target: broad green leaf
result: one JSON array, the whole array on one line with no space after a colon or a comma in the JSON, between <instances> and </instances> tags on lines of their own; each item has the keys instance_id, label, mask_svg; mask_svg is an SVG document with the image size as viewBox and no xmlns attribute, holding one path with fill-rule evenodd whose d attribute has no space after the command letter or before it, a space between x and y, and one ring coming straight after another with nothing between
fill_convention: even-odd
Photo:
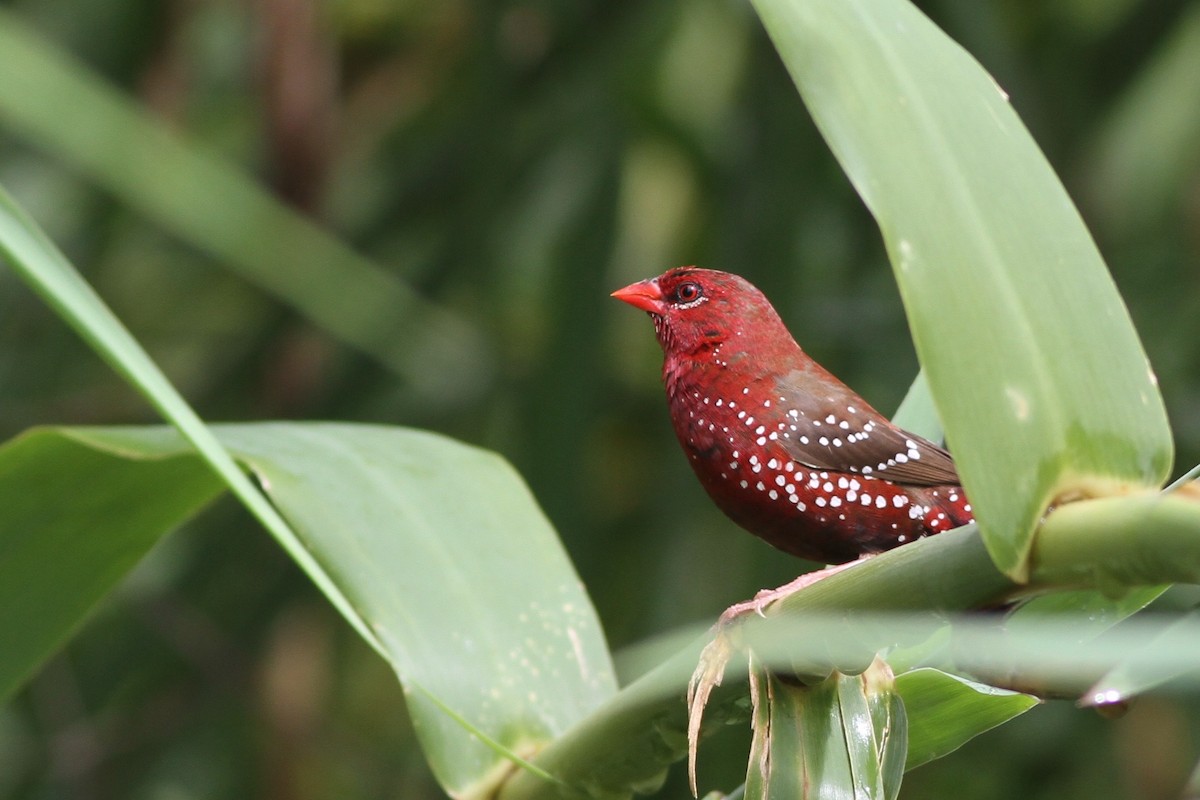
<instances>
[{"instance_id":1,"label":"broad green leaf","mask_svg":"<svg viewBox=\"0 0 1200 800\"><path fill-rule=\"evenodd\" d=\"M488 797L512 766L509 755L530 756L616 692L613 671L595 613L555 535L518 475L498 456L433 434L390 427L324 423L215 425L222 443L248 468L295 531L301 544L370 628L405 689L410 712L432 768L446 789L458 797ZM35 431L0 450L0 497L7 501L0 522L0 640L20 644L6 650L0 676L10 688L71 631L86 611L159 536L213 496L222 485L179 434L166 426L135 428L81 428Z\"/></svg>"},{"instance_id":2,"label":"broad green leaf","mask_svg":"<svg viewBox=\"0 0 1200 800\"><path fill-rule=\"evenodd\" d=\"M185 141L168 126L26 25L15 13L0 8L0 124L78 170L157 225L219 260L223 266L283 300L338 338L374 356L422 390L442 397L480 388L490 371L485 344L471 325L424 300L391 275L279 201L230 163L196 143Z\"/></svg>"},{"instance_id":3,"label":"broad green leaf","mask_svg":"<svg viewBox=\"0 0 1200 800\"><path fill-rule=\"evenodd\" d=\"M1033 696L988 686L931 668L923 668L896 675L896 690L903 699L908 718L908 749L905 769L912 769L956 750L972 738L1005 722L1038 705L1040 701Z\"/></svg>"},{"instance_id":4,"label":"broad green leaf","mask_svg":"<svg viewBox=\"0 0 1200 800\"><path fill-rule=\"evenodd\" d=\"M826 140L878 222L890 254L918 352L989 552L999 567L1018 580L1026 579L1033 530L1050 501L1063 494L1102 495L1126 487L1158 487L1169 472L1173 448L1161 398L1129 316L1077 211L1003 93L978 63L905 0L755 0L756 8Z\"/></svg>"},{"instance_id":5,"label":"broad green leaf","mask_svg":"<svg viewBox=\"0 0 1200 800\"><path fill-rule=\"evenodd\" d=\"M0 448L0 642L0 702L10 696L77 628L97 601L110 591L164 533L180 524L225 488L214 472L192 454L180 454L151 461L129 460L109 452L98 451L59 431L45 429L28 432Z\"/></svg>"}]
</instances>

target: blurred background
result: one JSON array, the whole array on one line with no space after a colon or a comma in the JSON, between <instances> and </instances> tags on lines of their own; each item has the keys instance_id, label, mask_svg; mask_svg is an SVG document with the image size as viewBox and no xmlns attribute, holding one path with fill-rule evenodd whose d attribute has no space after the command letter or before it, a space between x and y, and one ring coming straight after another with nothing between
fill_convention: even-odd
<instances>
[{"instance_id":1,"label":"blurred background","mask_svg":"<svg viewBox=\"0 0 1200 800\"><path fill-rule=\"evenodd\" d=\"M518 467L560 532L617 650L687 623L708 622L727 606L806 568L736 529L705 498L673 441L659 378L660 354L647 318L606 296L625 283L690 263L742 273L766 291L807 351L889 414L917 371L898 296L874 225L823 144L749 5L739 0L499 0L0 0L0 173L0 183L43 225L203 416L210 420L341 419L423 426L499 451ZM439 796L412 736L395 679L249 517L227 499L164 541L0 716L0 798L419 798ZM1064 180L1100 244L1157 371L1178 438L1177 474L1200 458L1200 3L1181 0L928 0L917 4L992 71ZM1148 697L1115 722L1061 703L1048 705L907 777L903 797L1175 798L1200 749L1194 699ZM5 439L34 424L155 422L147 406L6 269L0 272L0 425ZM746 751L733 744L703 762L711 785L737 786ZM279 203L348 244L294 245L295 220L270 204ZM160 152L125 130L170 131ZM676 774L662 796L684 796Z\"/></svg>"}]
</instances>

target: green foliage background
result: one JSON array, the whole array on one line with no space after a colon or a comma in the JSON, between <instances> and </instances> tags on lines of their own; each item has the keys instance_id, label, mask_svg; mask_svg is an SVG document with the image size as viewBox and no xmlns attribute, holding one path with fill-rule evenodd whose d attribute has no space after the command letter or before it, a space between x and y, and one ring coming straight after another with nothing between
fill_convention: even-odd
<instances>
[{"instance_id":1,"label":"green foliage background","mask_svg":"<svg viewBox=\"0 0 1200 800\"><path fill-rule=\"evenodd\" d=\"M883 410L895 407L917 367L878 231L820 139L750 6L723 0L680 2L506 2L12 0L0 3L0 31L45 37L82 71L135 99L197 151L224 160L327 228L358 252L319 262L280 221L244 214L222 244L193 232L242 208L220 170L202 171L201 186L169 183L167 171L133 170L120 142L88 139L101 125L67 98L46 98L55 115L37 124L0 96L0 182L36 217L206 419L352 419L427 427L500 451L518 467L561 534L617 649L685 623L710 621L727 604L794 576L800 566L740 532L705 499L673 443L657 376L659 354L646 320L606 298L609 290L679 263L694 263L743 273L770 294L805 348ZM227 498L160 546L72 642L0 715L0 797L438 797L411 733L395 678L243 511ZM968 4L944 0L917 4L994 74L1062 177L1100 244L1156 367L1172 419L1181 468L1200 461L1200 204L1199 4L1186 2L989 0ZM1052 703L907 776L902 797L1167 797L1179 787L1200 745L1186 698L1146 698L1118 722ZM5 439L34 424L156 421L151 411L7 271L0 271L0 424ZM339 300L376 295L375 268L432 301L429 324L397 326L406 309ZM706 763L705 774L735 786L744 770L743 749L728 764ZM418 356L439 351L447 329L463 333L457 358ZM157 194L166 190L192 228L172 218ZM269 275L245 268L257 253ZM677 775L662 796L684 790Z\"/></svg>"}]
</instances>

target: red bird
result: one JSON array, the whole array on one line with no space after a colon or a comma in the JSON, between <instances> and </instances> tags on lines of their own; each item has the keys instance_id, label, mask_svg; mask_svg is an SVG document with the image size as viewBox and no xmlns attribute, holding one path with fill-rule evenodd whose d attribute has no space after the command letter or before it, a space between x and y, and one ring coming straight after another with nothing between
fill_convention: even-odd
<instances>
[{"instance_id":1,"label":"red bird","mask_svg":"<svg viewBox=\"0 0 1200 800\"><path fill-rule=\"evenodd\" d=\"M721 510L740 526L787 553L823 563L841 564L970 522L973 516L949 453L932 442L898 428L801 350L766 297L746 280L733 274L682 266L614 292L613 296L650 314L664 354L663 374L674 430L700 482Z\"/></svg>"}]
</instances>

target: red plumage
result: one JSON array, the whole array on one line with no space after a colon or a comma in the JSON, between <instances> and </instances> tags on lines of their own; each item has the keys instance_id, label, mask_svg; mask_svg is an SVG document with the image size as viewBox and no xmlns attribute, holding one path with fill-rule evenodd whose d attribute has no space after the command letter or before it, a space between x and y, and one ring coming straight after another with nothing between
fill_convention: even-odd
<instances>
[{"instance_id":1,"label":"red plumage","mask_svg":"<svg viewBox=\"0 0 1200 800\"><path fill-rule=\"evenodd\" d=\"M650 313L664 354L663 375L675 432L699 480L716 504L736 523L787 553L825 563L843 563L972 521L971 509L947 450L895 426L800 349L765 296L742 277L717 271L682 267L614 292L613 296Z\"/></svg>"}]
</instances>

